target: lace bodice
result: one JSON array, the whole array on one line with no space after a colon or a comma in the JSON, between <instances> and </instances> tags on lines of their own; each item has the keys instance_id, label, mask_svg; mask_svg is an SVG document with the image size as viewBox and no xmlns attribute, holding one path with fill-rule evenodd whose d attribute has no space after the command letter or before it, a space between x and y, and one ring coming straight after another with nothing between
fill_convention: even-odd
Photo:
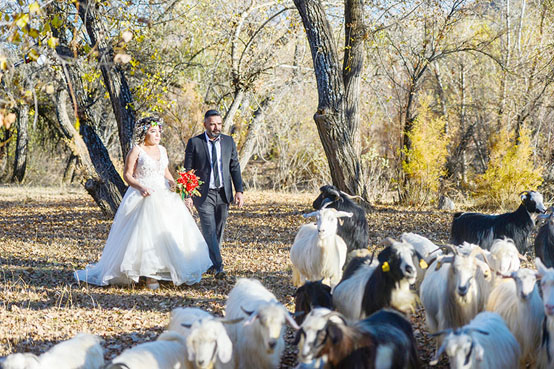
<instances>
[{"instance_id":1,"label":"lace bodice","mask_svg":"<svg viewBox=\"0 0 554 369\"><path fill-rule=\"evenodd\" d=\"M135 178L144 186L154 189L168 188L167 181L164 176L165 170L168 165L168 159L166 151L163 146L158 145L160 153L160 159L157 160L150 156L139 146L139 153L135 170L133 176Z\"/></svg>"}]
</instances>

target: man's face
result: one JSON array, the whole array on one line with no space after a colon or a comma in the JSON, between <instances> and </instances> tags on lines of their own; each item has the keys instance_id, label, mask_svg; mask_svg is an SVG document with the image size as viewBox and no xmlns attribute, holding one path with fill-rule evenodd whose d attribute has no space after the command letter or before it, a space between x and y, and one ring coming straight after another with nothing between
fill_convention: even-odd
<instances>
[{"instance_id":1,"label":"man's face","mask_svg":"<svg viewBox=\"0 0 554 369\"><path fill-rule=\"evenodd\" d=\"M222 127L222 117L220 116L208 116L204 121L204 126L209 137L212 138L216 138L220 135Z\"/></svg>"}]
</instances>

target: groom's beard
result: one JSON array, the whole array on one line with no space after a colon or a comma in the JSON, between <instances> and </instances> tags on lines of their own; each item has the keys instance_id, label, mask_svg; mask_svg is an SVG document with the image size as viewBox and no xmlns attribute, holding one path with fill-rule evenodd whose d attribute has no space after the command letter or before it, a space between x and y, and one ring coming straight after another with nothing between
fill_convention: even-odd
<instances>
[{"instance_id":1,"label":"groom's beard","mask_svg":"<svg viewBox=\"0 0 554 369\"><path fill-rule=\"evenodd\" d=\"M214 139L218 138L221 132L213 133L215 132L207 132L208 136L213 139Z\"/></svg>"}]
</instances>

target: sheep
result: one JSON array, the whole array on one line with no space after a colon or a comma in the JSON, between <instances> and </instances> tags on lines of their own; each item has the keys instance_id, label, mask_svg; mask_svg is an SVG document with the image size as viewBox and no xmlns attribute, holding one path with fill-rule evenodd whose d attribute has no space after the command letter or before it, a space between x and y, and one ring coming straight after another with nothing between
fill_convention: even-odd
<instances>
[{"instance_id":1,"label":"sheep","mask_svg":"<svg viewBox=\"0 0 554 369\"><path fill-rule=\"evenodd\" d=\"M299 328L283 305L278 302L274 294L267 290L258 280L252 279L240 278L230 292L225 307L226 319L248 318L244 322L230 326L228 330L229 336L234 345L234 353L237 369L244 369L255 368L262 369L271 369L278 368L285 344L283 336L285 322L287 322L295 329Z\"/></svg>"},{"instance_id":2,"label":"sheep","mask_svg":"<svg viewBox=\"0 0 554 369\"><path fill-rule=\"evenodd\" d=\"M430 364L436 365L442 353L446 352L450 362L450 368L457 369L517 369L520 356L520 348L518 342L509 330L501 316L491 312L481 312L467 325L454 330L449 329L436 333L440 335L446 335L442 344Z\"/></svg>"},{"instance_id":3,"label":"sheep","mask_svg":"<svg viewBox=\"0 0 554 369\"><path fill-rule=\"evenodd\" d=\"M542 217L547 219L545 223L540 227L537 235L534 242L535 256L540 258L544 265L548 268L554 267L554 209L550 208L549 209L551 212L547 215Z\"/></svg>"},{"instance_id":4,"label":"sheep","mask_svg":"<svg viewBox=\"0 0 554 369\"><path fill-rule=\"evenodd\" d=\"M315 216L317 220L317 225L311 224L307 224L300 227L290 251L290 256L293 266L293 284L297 287L301 285L307 280L313 281L323 279L323 282L333 287L340 281L342 274L342 268L346 258L347 248L341 237L337 235L337 228L338 218L351 217L353 213L342 212L332 208L328 209L324 209L304 215L304 217L308 217Z\"/></svg>"},{"instance_id":5,"label":"sheep","mask_svg":"<svg viewBox=\"0 0 554 369\"><path fill-rule=\"evenodd\" d=\"M340 211L350 212L354 215L348 219L344 219L343 223L338 227L337 234L343 239L347 246L348 252L358 249L366 248L369 242L369 229L364 209L358 205L353 201L351 196L339 190L335 186L329 185L325 185L320 188L321 193L313 202L313 208L318 210L323 208L327 203L329 208L334 208Z\"/></svg>"},{"instance_id":6,"label":"sheep","mask_svg":"<svg viewBox=\"0 0 554 369\"><path fill-rule=\"evenodd\" d=\"M187 354L185 337L176 332L170 331L166 331L159 336L156 341L143 343L125 350L118 356L112 360L111 364L106 367L106 369L126 368L135 369L190 369L186 361Z\"/></svg>"},{"instance_id":7,"label":"sheep","mask_svg":"<svg viewBox=\"0 0 554 369\"><path fill-rule=\"evenodd\" d=\"M304 318L310 311L316 307L323 307L331 309L332 307L332 299L330 286L324 284L320 281L314 282L307 282L302 286L297 289L294 295L295 299L295 311L294 318L298 325L302 324Z\"/></svg>"},{"instance_id":8,"label":"sheep","mask_svg":"<svg viewBox=\"0 0 554 369\"><path fill-rule=\"evenodd\" d=\"M353 259L361 267L351 273L351 278L344 278L337 286L333 292L333 304L335 308L349 319L356 320L366 317L378 310L385 307L391 307L407 313L413 310L417 297L410 289L410 285L416 281L416 270L413 258L422 258L410 243L399 242L387 237L382 243L388 246L377 255L378 265L366 259ZM355 265L348 265L347 270L352 270Z\"/></svg>"},{"instance_id":9,"label":"sheep","mask_svg":"<svg viewBox=\"0 0 554 369\"><path fill-rule=\"evenodd\" d=\"M490 279L490 270L487 264L476 257L484 251L477 247L467 253L469 248L461 249L450 247L455 255L443 255L433 262L430 266L421 285L420 298L425 309L426 323L431 333L450 328L461 327L467 323L484 308L486 297L482 290L484 283L483 278Z\"/></svg>"},{"instance_id":10,"label":"sheep","mask_svg":"<svg viewBox=\"0 0 554 369\"><path fill-rule=\"evenodd\" d=\"M536 258L535 262L537 269L537 278L540 279L540 285L543 297L543 306L545 315L545 319L543 321L541 343L537 357L537 369L551 369L554 364L554 338L553 340L554 332L554 268L547 268L542 262L540 258Z\"/></svg>"},{"instance_id":11,"label":"sheep","mask_svg":"<svg viewBox=\"0 0 554 369\"><path fill-rule=\"evenodd\" d=\"M476 244L484 249L489 250L494 240L505 237L512 239L521 254L525 254L527 246L527 238L535 223L535 216L540 213L544 213L546 209L543 203L543 197L540 193L533 191L525 191L520 195L522 202L516 211L498 215L489 215L478 213L455 213L451 229L451 243L458 245L465 241Z\"/></svg>"},{"instance_id":12,"label":"sheep","mask_svg":"<svg viewBox=\"0 0 554 369\"><path fill-rule=\"evenodd\" d=\"M534 361L536 356L536 350L540 345L540 339L542 324L544 317L543 305L536 284L536 272L529 269L519 269L503 279L492 291L490 295L486 306L486 310L498 313L505 321L508 327L519 343L522 351L520 367L525 369L527 361Z\"/></svg>"},{"instance_id":13,"label":"sheep","mask_svg":"<svg viewBox=\"0 0 554 369\"><path fill-rule=\"evenodd\" d=\"M307 318L302 327L297 333L296 342L300 343L299 354L304 361L314 358L324 358L332 368L339 369L345 368L352 369L375 369L393 368L414 369L420 367L415 341L410 323L400 313L389 310L380 310L366 319L349 326L339 313L330 312L325 315L325 310L314 310L311 317Z\"/></svg>"},{"instance_id":14,"label":"sheep","mask_svg":"<svg viewBox=\"0 0 554 369\"><path fill-rule=\"evenodd\" d=\"M101 345L102 339L94 335L84 333L80 333L74 337L57 344L51 348L46 352L39 356L29 353L21 353L9 355L3 363L3 369L69 369L100 369L104 364L103 349Z\"/></svg>"}]
</instances>

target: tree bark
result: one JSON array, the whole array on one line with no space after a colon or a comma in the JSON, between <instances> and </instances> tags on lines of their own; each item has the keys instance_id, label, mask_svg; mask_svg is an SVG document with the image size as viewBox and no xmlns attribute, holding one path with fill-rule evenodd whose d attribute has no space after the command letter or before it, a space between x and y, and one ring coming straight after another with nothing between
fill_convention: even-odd
<instances>
[{"instance_id":1,"label":"tree bark","mask_svg":"<svg viewBox=\"0 0 554 369\"><path fill-rule=\"evenodd\" d=\"M27 161L28 139L29 106L23 103L17 113L18 126L15 156L12 179L12 182L17 182L22 183L25 175Z\"/></svg>"},{"instance_id":2,"label":"tree bark","mask_svg":"<svg viewBox=\"0 0 554 369\"><path fill-rule=\"evenodd\" d=\"M78 164L78 157L72 153L68 159L66 165L63 176L62 183L65 184L71 184L72 181Z\"/></svg>"},{"instance_id":3,"label":"tree bark","mask_svg":"<svg viewBox=\"0 0 554 369\"><path fill-rule=\"evenodd\" d=\"M80 17L85 25L88 35L91 41L92 47L96 47L98 51L98 58L99 66L103 76L104 84L109 94L114 114L117 122L123 157L125 159L131 148L136 114L134 108L132 95L122 69L118 65L114 63L114 52L109 40L109 34L98 13L96 7L96 2L87 0L78 0L76 4Z\"/></svg>"},{"instance_id":4,"label":"tree bark","mask_svg":"<svg viewBox=\"0 0 554 369\"><path fill-rule=\"evenodd\" d=\"M351 70L352 75L347 77L341 69L338 55L331 28L324 11L322 4L316 0L294 0L295 5L300 13L310 46L317 84L319 98L317 111L313 117L328 160L333 184L341 190L351 194L367 197L367 193L361 177L361 166L355 145L354 135L357 133L351 131L353 119L350 114L347 122L347 108L352 108L352 102L347 103L346 99L359 99L355 94L356 73L360 70ZM345 78L350 81L349 90L350 95L346 95L344 83ZM349 60L359 62L358 55L350 55ZM349 15L353 19L359 19L354 15ZM354 114L358 114L356 109Z\"/></svg>"},{"instance_id":5,"label":"tree bark","mask_svg":"<svg viewBox=\"0 0 554 369\"><path fill-rule=\"evenodd\" d=\"M126 186L110 159L108 151L95 131L92 118L86 109L88 98L83 88L79 73L75 70L75 66L62 63L65 80L77 110L77 115L80 137L64 112L65 106L62 95L57 105L58 120L65 135L72 140L75 149L74 153L79 156L81 162L87 168L88 178L85 184L85 188L106 215L114 216L126 190Z\"/></svg>"},{"instance_id":6,"label":"tree bark","mask_svg":"<svg viewBox=\"0 0 554 369\"><path fill-rule=\"evenodd\" d=\"M258 108L254 113L251 121L248 128L248 132L244 143L240 151L239 158L240 168L244 171L254 151L255 144L263 119L266 110L268 105L269 105L270 97L266 97L260 104Z\"/></svg>"}]
</instances>

